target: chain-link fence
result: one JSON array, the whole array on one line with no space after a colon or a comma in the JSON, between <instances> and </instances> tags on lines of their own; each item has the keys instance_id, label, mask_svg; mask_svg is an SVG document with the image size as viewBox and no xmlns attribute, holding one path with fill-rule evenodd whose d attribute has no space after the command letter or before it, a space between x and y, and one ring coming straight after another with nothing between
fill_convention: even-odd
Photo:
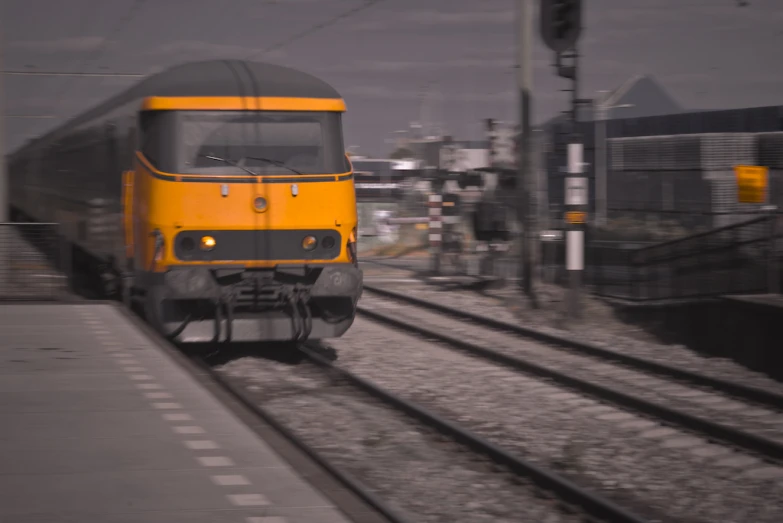
<instances>
[{"instance_id":1,"label":"chain-link fence","mask_svg":"<svg viewBox=\"0 0 783 523\"><path fill-rule=\"evenodd\" d=\"M0 300L62 300L69 296L69 277L72 262L68 244L63 240L59 224L52 223L0 223Z\"/></svg>"}]
</instances>

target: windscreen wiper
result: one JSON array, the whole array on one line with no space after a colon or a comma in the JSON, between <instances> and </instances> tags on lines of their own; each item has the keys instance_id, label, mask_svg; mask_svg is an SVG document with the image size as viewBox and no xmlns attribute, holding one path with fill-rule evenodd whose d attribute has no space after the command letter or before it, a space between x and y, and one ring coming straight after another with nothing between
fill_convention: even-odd
<instances>
[{"instance_id":1,"label":"windscreen wiper","mask_svg":"<svg viewBox=\"0 0 783 523\"><path fill-rule=\"evenodd\" d=\"M304 173L290 167L280 160L276 160L267 158L257 157L252 157L248 156L243 158L261 161L280 166L293 172L302 176Z\"/></svg>"},{"instance_id":2,"label":"windscreen wiper","mask_svg":"<svg viewBox=\"0 0 783 523\"><path fill-rule=\"evenodd\" d=\"M203 155L199 154L198 156L204 158L222 162L232 166L237 167L254 176L258 176L258 174L245 167L241 165L237 162L219 157L211 155Z\"/></svg>"}]
</instances>

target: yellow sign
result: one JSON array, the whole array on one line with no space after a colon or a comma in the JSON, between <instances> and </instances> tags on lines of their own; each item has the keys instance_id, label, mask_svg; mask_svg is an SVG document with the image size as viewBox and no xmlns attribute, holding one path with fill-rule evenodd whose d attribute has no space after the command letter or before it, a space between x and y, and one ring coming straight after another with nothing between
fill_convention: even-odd
<instances>
[{"instance_id":1,"label":"yellow sign","mask_svg":"<svg viewBox=\"0 0 783 523\"><path fill-rule=\"evenodd\" d=\"M751 166L739 165L734 167L735 174L737 179L738 199L739 203L765 203L766 197L766 191L768 184L768 168L763 166Z\"/></svg>"},{"instance_id":2,"label":"yellow sign","mask_svg":"<svg viewBox=\"0 0 783 523\"><path fill-rule=\"evenodd\" d=\"M429 228L429 224L422 223L419 223L415 224L415 229L420 230L425 230Z\"/></svg>"},{"instance_id":3,"label":"yellow sign","mask_svg":"<svg viewBox=\"0 0 783 523\"><path fill-rule=\"evenodd\" d=\"M582 224L586 222L586 213L578 211L570 211L572 212L567 212L565 216L567 223L574 224Z\"/></svg>"}]
</instances>

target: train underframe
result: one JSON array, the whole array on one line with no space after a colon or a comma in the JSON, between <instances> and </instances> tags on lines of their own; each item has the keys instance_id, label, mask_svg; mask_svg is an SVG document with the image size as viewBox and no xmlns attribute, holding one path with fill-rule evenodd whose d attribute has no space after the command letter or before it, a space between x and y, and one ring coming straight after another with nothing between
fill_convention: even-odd
<instances>
[{"instance_id":1,"label":"train underframe","mask_svg":"<svg viewBox=\"0 0 783 523\"><path fill-rule=\"evenodd\" d=\"M355 263L279 265L272 269L248 269L242 265L172 266L165 272L136 272L132 278L124 279L114 259L106 260L72 242L67 242L69 246L65 270L75 279L73 285L93 298L121 299L141 305L146 319L162 334L172 340L184 343L228 341L244 342L299 341L341 337L354 322L357 303L362 293L363 274ZM16 207L11 207L13 221L33 222L37 221Z\"/></svg>"},{"instance_id":2,"label":"train underframe","mask_svg":"<svg viewBox=\"0 0 783 523\"><path fill-rule=\"evenodd\" d=\"M336 338L345 333L353 323L357 303L362 291L362 272L352 263L317 265L279 265L273 269L250 269L240 266L187 266L173 267L164 273L146 273L137 275L137 284L146 289L143 298L145 316L163 336L182 343L226 342L303 341L309 339Z\"/></svg>"}]
</instances>

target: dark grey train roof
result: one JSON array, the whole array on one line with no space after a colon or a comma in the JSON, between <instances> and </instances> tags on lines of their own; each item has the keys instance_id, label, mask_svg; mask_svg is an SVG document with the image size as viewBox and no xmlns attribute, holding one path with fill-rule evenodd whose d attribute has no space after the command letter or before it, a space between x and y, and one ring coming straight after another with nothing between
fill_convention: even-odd
<instances>
[{"instance_id":1,"label":"dark grey train roof","mask_svg":"<svg viewBox=\"0 0 783 523\"><path fill-rule=\"evenodd\" d=\"M149 96L250 96L283 97L339 98L337 91L325 82L311 75L294 69L272 64L234 60L213 60L179 65L147 78L125 93L131 96L141 98Z\"/></svg>"},{"instance_id":2,"label":"dark grey train roof","mask_svg":"<svg viewBox=\"0 0 783 523\"><path fill-rule=\"evenodd\" d=\"M51 131L40 139L46 139L120 107L134 100L154 96L168 97L183 96L193 97L224 96L296 97L319 98L341 98L340 94L330 85L312 75L290 68L273 64L235 60L212 60L180 64L146 78L135 85Z\"/></svg>"}]
</instances>

